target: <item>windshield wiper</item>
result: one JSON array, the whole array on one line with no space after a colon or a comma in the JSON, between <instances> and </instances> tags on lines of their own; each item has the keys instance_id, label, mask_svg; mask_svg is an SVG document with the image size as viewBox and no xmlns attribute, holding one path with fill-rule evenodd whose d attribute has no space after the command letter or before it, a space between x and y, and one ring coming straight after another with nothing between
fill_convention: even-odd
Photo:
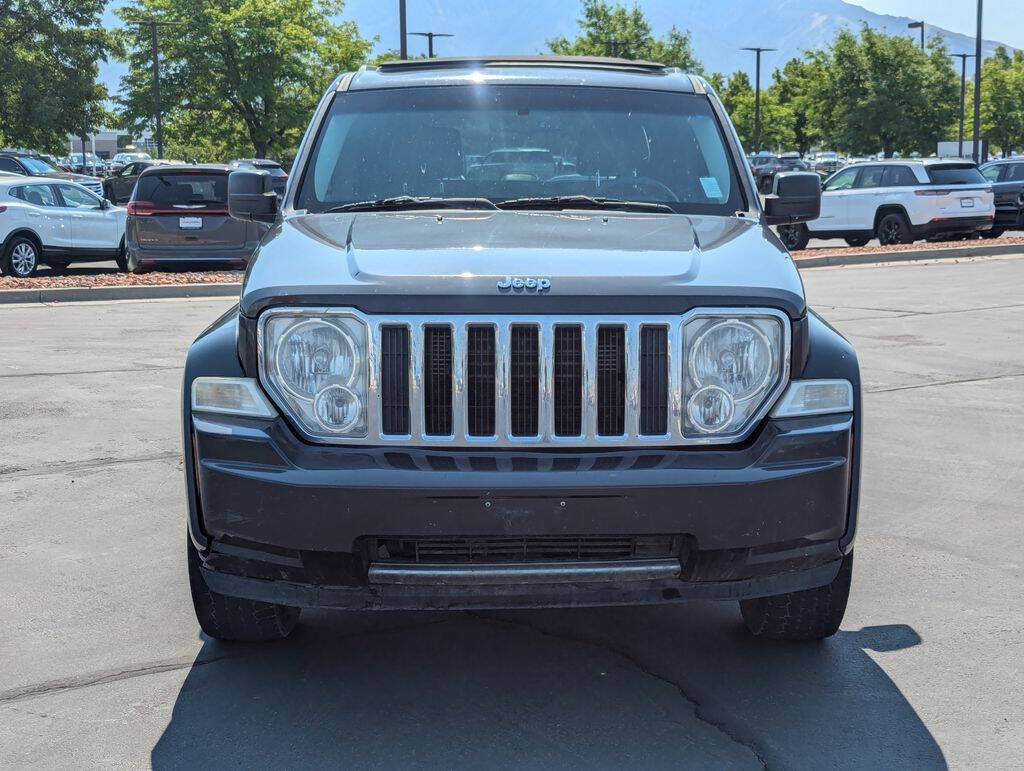
<instances>
[{"instance_id":1,"label":"windshield wiper","mask_svg":"<svg viewBox=\"0 0 1024 771\"><path fill-rule=\"evenodd\" d=\"M510 199L500 203L499 207L505 209L597 209L675 213L671 207L663 203L626 200L585 195L566 195L546 197L530 197Z\"/></svg>"},{"instance_id":2,"label":"windshield wiper","mask_svg":"<svg viewBox=\"0 0 1024 771\"><path fill-rule=\"evenodd\" d=\"M356 211L402 211L432 209L497 209L494 203L485 198L461 197L426 197L398 196L386 198L345 204L327 209L323 213L347 212Z\"/></svg>"}]
</instances>

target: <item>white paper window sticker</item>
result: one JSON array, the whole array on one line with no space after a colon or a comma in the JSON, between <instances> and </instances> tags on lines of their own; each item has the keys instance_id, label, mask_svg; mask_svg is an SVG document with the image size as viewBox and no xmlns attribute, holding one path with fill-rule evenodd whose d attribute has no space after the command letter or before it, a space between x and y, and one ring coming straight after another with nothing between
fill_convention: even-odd
<instances>
[{"instance_id":1,"label":"white paper window sticker","mask_svg":"<svg viewBox=\"0 0 1024 771\"><path fill-rule=\"evenodd\" d=\"M720 200L723 198L718 181L715 177L707 177L701 176L700 180L705 196L710 199Z\"/></svg>"}]
</instances>

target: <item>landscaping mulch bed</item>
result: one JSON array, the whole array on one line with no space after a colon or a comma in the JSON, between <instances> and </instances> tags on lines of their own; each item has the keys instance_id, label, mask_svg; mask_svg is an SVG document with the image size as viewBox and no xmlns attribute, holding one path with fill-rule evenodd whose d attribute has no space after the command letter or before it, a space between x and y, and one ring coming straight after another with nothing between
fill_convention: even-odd
<instances>
[{"instance_id":1,"label":"landscaping mulch bed","mask_svg":"<svg viewBox=\"0 0 1024 771\"><path fill-rule=\"evenodd\" d=\"M1024 252L1024 236L1004 236L996 239L976 239L968 241L941 241L937 242L919 241L909 244L902 244L883 246L877 244L860 247L822 247L812 248L791 253L795 259L825 256L836 256L870 254L882 254L915 251L955 249L964 249L966 258L972 249L996 246L1010 246L1019 245Z\"/></svg>"},{"instance_id":2,"label":"landscaping mulch bed","mask_svg":"<svg viewBox=\"0 0 1024 771\"><path fill-rule=\"evenodd\" d=\"M0 290L11 289L83 288L96 287L174 285L224 283L240 283L244 275L242 271L191 272L156 272L140 274L113 272L107 273L71 274L60 276L42 275L24 279L7 276L0 277Z\"/></svg>"}]
</instances>

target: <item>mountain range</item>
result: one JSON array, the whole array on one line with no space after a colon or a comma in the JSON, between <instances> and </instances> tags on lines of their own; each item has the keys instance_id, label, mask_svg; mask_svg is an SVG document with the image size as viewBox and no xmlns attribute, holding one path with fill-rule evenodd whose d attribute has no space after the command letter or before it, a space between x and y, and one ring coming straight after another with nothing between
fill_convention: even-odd
<instances>
[{"instance_id":1,"label":"mountain range","mask_svg":"<svg viewBox=\"0 0 1024 771\"><path fill-rule=\"evenodd\" d=\"M730 73L741 68L753 76L754 56L740 49L745 46L760 46L778 49L762 56L762 78L767 81L772 70L807 49L825 46L841 28L859 29L862 23L889 33L916 37L920 32L907 29L908 18L878 14L841 0L666 0L637 0L657 35L663 35L672 25L691 32L693 46L706 71ZM581 4L573 0L408 0L407 30L411 32L446 32L455 36L435 40L435 55L532 54L546 52L546 40L559 36L574 38ZM376 51L398 49L398 0L347 0L341 18L357 21L362 36L377 38ZM951 53L974 53L974 37L928 25L927 35L943 34ZM112 62L102 66L101 76L111 93L117 92L119 76L125 71L124 63ZM424 38L410 37L408 50L412 56L426 50ZM983 52L988 57L1000 42L984 40ZM117 24L109 6L104 23Z\"/></svg>"}]
</instances>

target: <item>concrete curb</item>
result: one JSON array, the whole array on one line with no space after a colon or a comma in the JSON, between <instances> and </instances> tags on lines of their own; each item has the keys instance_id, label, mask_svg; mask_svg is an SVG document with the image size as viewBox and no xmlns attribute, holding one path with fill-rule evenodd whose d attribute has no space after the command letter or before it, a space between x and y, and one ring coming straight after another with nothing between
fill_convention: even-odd
<instances>
[{"instance_id":1,"label":"concrete curb","mask_svg":"<svg viewBox=\"0 0 1024 771\"><path fill-rule=\"evenodd\" d=\"M157 285L144 285L27 289L0 290L0 304L33 303L46 303L172 298L209 297L237 297L240 292L241 283L209 283L211 284Z\"/></svg>"},{"instance_id":2,"label":"concrete curb","mask_svg":"<svg viewBox=\"0 0 1024 771\"><path fill-rule=\"evenodd\" d=\"M933 249L918 249L838 255L794 256L794 260L798 268L806 268L920 260L964 258L1016 254L1024 254L1024 244L993 244L981 246L964 246ZM807 252L798 252L797 255L805 254Z\"/></svg>"}]
</instances>

